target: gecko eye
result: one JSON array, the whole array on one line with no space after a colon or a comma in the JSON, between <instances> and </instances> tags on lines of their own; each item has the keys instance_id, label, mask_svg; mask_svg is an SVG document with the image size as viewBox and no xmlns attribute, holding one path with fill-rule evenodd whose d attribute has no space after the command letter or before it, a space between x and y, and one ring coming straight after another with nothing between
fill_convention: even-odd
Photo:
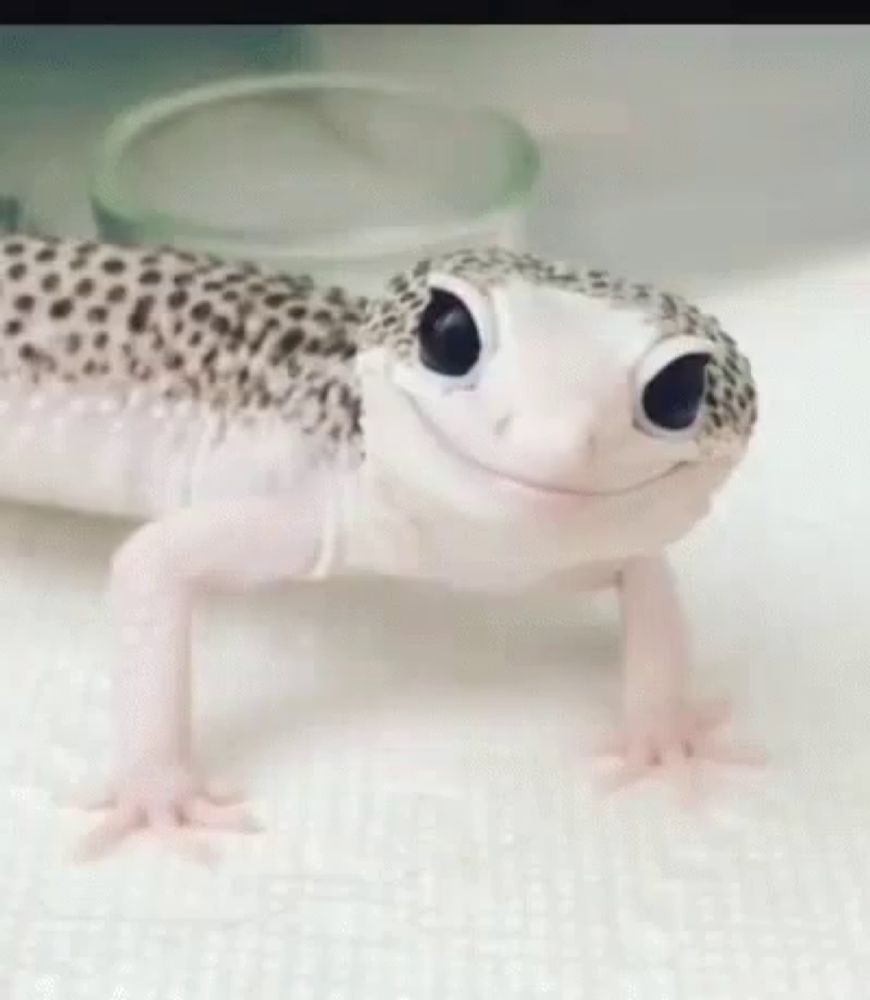
<instances>
[{"instance_id":1,"label":"gecko eye","mask_svg":"<svg viewBox=\"0 0 870 1000\"><path fill-rule=\"evenodd\" d=\"M445 290L433 288L430 293L430 299L421 316L418 331L420 359L425 367L440 374L453 377L460 377L469 373L475 366L480 356L482 347L481 337L472 313L459 297Z\"/></svg>"},{"instance_id":2,"label":"gecko eye","mask_svg":"<svg viewBox=\"0 0 870 1000\"><path fill-rule=\"evenodd\" d=\"M697 419L703 400L705 388L705 371L711 357L704 353L691 353L681 355L659 370L644 386L640 402L643 420L653 432L676 432L688 429Z\"/></svg>"}]
</instances>

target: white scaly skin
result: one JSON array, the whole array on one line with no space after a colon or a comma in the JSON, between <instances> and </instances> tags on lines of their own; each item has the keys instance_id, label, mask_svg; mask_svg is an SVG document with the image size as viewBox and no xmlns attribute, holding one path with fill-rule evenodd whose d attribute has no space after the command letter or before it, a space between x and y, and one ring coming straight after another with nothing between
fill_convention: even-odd
<instances>
[{"instance_id":1,"label":"white scaly skin","mask_svg":"<svg viewBox=\"0 0 870 1000\"><path fill-rule=\"evenodd\" d=\"M84 400L91 415L87 441L100 448L111 435L100 406L116 401L115 469L125 471L126 492L94 490L84 501L60 474L49 484L32 455L18 495L41 482L41 500L149 516L113 559L110 590L120 644L116 675L117 758L106 818L88 838L83 852L103 850L134 829L148 827L174 835L185 825L246 829L254 824L245 810L212 794L191 753L189 631L194 598L206 587L237 588L342 573L423 577L470 589L617 588L623 617L623 728L604 749L623 758L617 783L667 765L678 775L697 757L742 761L751 754L716 742L710 734L726 716L721 706L695 707L689 699L690 644L665 550L705 516L712 497L743 456L756 419L755 392L748 364L715 322L675 297L499 250L454 253L394 279L382 299L367 303L298 284L275 308L298 309L293 320L269 312L265 296L278 303L275 281L252 270L226 283L227 268L174 254L18 240L9 258L31 265L4 280L2 320L18 320L15 282L33 281L25 315L40 313L44 321L14 332L38 348L3 361L11 407L31 411L34 397L51 395L53 420ZM133 287L144 269L152 268L151 288L195 287L215 308L198 311L199 321L214 315L228 287L249 289L228 304L241 312L216 327L218 361L227 354L233 382L185 345L207 349L193 319L152 300L143 330L154 343L143 390L162 407L149 429L127 417L135 378L125 344L143 333L129 330L130 312L142 297ZM78 303L58 309L38 290L46 275L33 267L40 251L65 285L95 276L87 296L106 296L105 261L123 257L128 312L99 317L119 362L70 372L63 349ZM434 290L450 293L467 311L482 345L477 362L459 377L446 375L421 362L418 333ZM641 401L652 378L681 356L707 354L706 395L696 420L682 431L665 431L650 423ZM180 440L192 440L174 487L130 474L138 447L169 460L181 454ZM337 334L317 311L322 301L331 302ZM184 432L154 450L171 421ZM225 345L234 328L245 360ZM272 337L258 361L257 329ZM217 418L222 433L210 439L202 429ZM332 352L305 347L330 341L339 344Z\"/></svg>"}]
</instances>

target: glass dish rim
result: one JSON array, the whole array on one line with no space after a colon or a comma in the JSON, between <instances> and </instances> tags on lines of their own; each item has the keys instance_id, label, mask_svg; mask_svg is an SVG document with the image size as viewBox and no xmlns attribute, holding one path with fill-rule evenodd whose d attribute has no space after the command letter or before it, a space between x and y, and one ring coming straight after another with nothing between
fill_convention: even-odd
<instances>
[{"instance_id":1,"label":"glass dish rim","mask_svg":"<svg viewBox=\"0 0 870 1000\"><path fill-rule=\"evenodd\" d=\"M311 72L307 73L263 74L235 77L185 89L163 97L139 102L114 118L104 132L93 159L88 195L99 226L101 215L127 227L141 229L152 243L187 237L192 248L206 241L220 255L225 247L227 256L244 255L261 259L358 260L406 252L410 249L459 241L528 201L540 173L540 152L532 136L520 121L500 109L467 103L428 88L370 75ZM214 226L178 214L154 210L144 211L126 197L120 187L120 163L130 145L149 130L173 117L228 99L269 92L280 93L311 89L350 90L383 96L416 99L437 107L458 110L471 117L486 118L499 122L506 132L505 143L515 163L496 207L440 225L427 225L422 231L393 227L384 230L375 250L342 254L319 240L305 245L280 236L252 238L244 229Z\"/></svg>"}]
</instances>

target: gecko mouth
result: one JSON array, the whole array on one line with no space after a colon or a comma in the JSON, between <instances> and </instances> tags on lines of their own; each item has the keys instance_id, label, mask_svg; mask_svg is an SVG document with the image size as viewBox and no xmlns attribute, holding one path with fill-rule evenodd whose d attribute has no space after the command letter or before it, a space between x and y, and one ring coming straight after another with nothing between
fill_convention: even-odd
<instances>
[{"instance_id":1,"label":"gecko mouth","mask_svg":"<svg viewBox=\"0 0 870 1000\"><path fill-rule=\"evenodd\" d=\"M625 486L610 490L594 490L560 486L539 482L524 476L518 476L490 466L460 448L433 422L414 398L402 392L421 426L437 446L452 459L509 488L534 495L566 500L586 499L627 495L666 478L688 463L678 461L660 472Z\"/></svg>"}]
</instances>

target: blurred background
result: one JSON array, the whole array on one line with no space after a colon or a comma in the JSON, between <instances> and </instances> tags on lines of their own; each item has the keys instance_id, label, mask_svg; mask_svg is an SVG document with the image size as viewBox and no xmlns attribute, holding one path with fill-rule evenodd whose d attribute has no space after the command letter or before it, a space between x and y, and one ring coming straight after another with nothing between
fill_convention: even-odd
<instances>
[{"instance_id":1,"label":"blurred background","mask_svg":"<svg viewBox=\"0 0 870 1000\"><path fill-rule=\"evenodd\" d=\"M331 67L362 69L378 67L508 109L528 125L542 150L543 172L530 219L529 238L534 247L679 285L742 280L764 270L853 247L870 235L870 204L865 191L870 145L870 31L867 26L526 26L330 28L319 31L322 62Z\"/></svg>"},{"instance_id":2,"label":"blurred background","mask_svg":"<svg viewBox=\"0 0 870 1000\"><path fill-rule=\"evenodd\" d=\"M97 227L91 189L96 173L116 170L138 217L104 225L106 237L211 244L219 253L264 256L237 239L201 227L233 203L232 228L260 248L253 236L270 196L285 198L282 230L268 233L269 261L316 271L323 260L374 255L405 225L404 255L425 244L430 227L489 213L482 234L693 290L860 244L870 232L870 204L866 196L870 35L866 26L331 26L19 27L0 29L0 116L6 138L0 153L3 222L23 228L66 233L93 232ZM109 123L136 105L163 99L187 88L251 75L312 72L358 75L410 85L458 102L459 110L481 106L502 110L528 132L540 158L540 171L511 191L518 152L509 142L488 142L474 122L437 125L427 104L398 115L344 103L313 139L310 107L253 119L246 110L232 127L232 114L219 104L223 134L204 126L159 133L157 152L134 145L128 157L112 160L104 143ZM173 177L180 178L167 225L140 225L148 211L160 213ZM281 171L282 192L274 177L259 173L264 162ZM341 277L352 265L344 258L326 272ZM489 217L497 207L512 212L508 225ZM328 234L311 226L331 216ZM293 249L284 260L275 248L282 242ZM395 263L390 253L374 277Z\"/></svg>"}]
</instances>

